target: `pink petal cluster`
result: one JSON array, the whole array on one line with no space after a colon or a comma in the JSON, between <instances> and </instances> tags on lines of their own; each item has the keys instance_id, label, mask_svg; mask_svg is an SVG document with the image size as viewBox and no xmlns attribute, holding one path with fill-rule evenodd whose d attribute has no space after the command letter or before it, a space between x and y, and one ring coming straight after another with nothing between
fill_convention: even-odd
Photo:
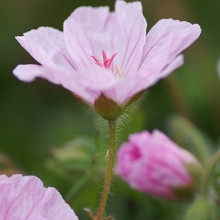
<instances>
[{"instance_id":1,"label":"pink petal cluster","mask_svg":"<svg viewBox=\"0 0 220 220\"><path fill-rule=\"evenodd\" d=\"M67 19L64 23L63 32L50 27L41 27L35 30L31 30L23 35L15 38L21 45L39 64L18 65L13 72L19 79L28 82L32 81L37 77L41 77L55 84L59 84L69 90L77 97L84 102L93 107L96 100L102 95L112 100L120 106L125 107L136 94L155 84L158 80L167 76L174 70L183 64L183 56L179 54L190 45L199 37L201 30L199 25L177 20L169 19L162 19L146 34L147 23L143 15L141 2L137 2L127 3L123 1L117 0L115 6L115 12L110 12L109 7L100 7L96 8L88 7L81 7L75 10Z\"/></svg>"},{"instance_id":2,"label":"pink petal cluster","mask_svg":"<svg viewBox=\"0 0 220 220\"><path fill-rule=\"evenodd\" d=\"M194 185L194 180L189 170L189 165L197 167L199 163L193 155L178 146L171 140L161 132L156 130L151 133L147 131L130 135L129 142L123 143L118 152L117 161L117 165L115 171L120 177L131 185L135 189L145 192L149 194L173 199L178 198L174 191L177 189L185 189Z\"/></svg>"},{"instance_id":3,"label":"pink petal cluster","mask_svg":"<svg viewBox=\"0 0 220 220\"><path fill-rule=\"evenodd\" d=\"M59 193L56 189L51 187L47 188L44 187L42 182L37 177L31 176L14 175L10 177L4 175L0 175L0 220L11 220L78 220L78 218L75 214L73 210L64 201Z\"/></svg>"}]
</instances>

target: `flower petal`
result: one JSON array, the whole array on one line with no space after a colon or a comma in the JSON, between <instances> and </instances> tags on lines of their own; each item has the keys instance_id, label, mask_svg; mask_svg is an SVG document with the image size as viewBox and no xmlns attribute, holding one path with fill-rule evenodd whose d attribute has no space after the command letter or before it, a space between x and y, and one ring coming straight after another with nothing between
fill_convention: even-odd
<instances>
[{"instance_id":1,"label":"flower petal","mask_svg":"<svg viewBox=\"0 0 220 220\"><path fill-rule=\"evenodd\" d=\"M81 68L77 73L77 75L67 78L62 83L63 86L69 90L73 92L72 93L81 98L92 105L97 98L99 97L102 92L103 91L109 88L112 88L116 83L118 79L117 78L113 76L112 72L104 68L100 68L99 66L93 65L92 66Z\"/></svg>"},{"instance_id":2,"label":"flower petal","mask_svg":"<svg viewBox=\"0 0 220 220\"><path fill-rule=\"evenodd\" d=\"M24 81L25 82L32 82L37 77L46 78L46 75L50 75L49 74L48 70L44 67L39 65L31 64L27 64L25 65L19 65L13 70L13 74L20 80Z\"/></svg>"},{"instance_id":3,"label":"flower petal","mask_svg":"<svg viewBox=\"0 0 220 220\"><path fill-rule=\"evenodd\" d=\"M120 29L121 29L125 39L120 45L117 45L117 49L121 54L121 60L119 66L121 67L122 73L126 74L130 69L130 72L135 72L139 66L142 54L142 52L145 42L146 34L146 30L147 24L142 12L142 7L141 2L137 2L127 3L123 1L116 1L115 9L116 7L115 15L119 24Z\"/></svg>"},{"instance_id":4,"label":"flower petal","mask_svg":"<svg viewBox=\"0 0 220 220\"><path fill-rule=\"evenodd\" d=\"M159 80L166 77L176 69L182 65L183 65L184 61L184 56L182 55L178 55L174 60L162 69L159 73L155 74L153 71L148 74L146 74L145 70L139 70L139 72L137 74L137 79L140 79L136 81L139 82L139 83L136 90L135 88L134 91L137 91L138 88L138 92L139 91L148 88L153 85Z\"/></svg>"},{"instance_id":5,"label":"flower petal","mask_svg":"<svg viewBox=\"0 0 220 220\"><path fill-rule=\"evenodd\" d=\"M175 57L190 45L198 38L201 32L200 26L197 24L191 24L187 22L180 21L171 19L162 19L151 29L147 36L145 46L143 51L142 62L139 68L146 71L146 74L158 73L168 64L175 59Z\"/></svg>"},{"instance_id":6,"label":"flower petal","mask_svg":"<svg viewBox=\"0 0 220 220\"><path fill-rule=\"evenodd\" d=\"M76 64L80 67L90 64L94 64L93 56L101 55L102 50L107 50L107 41L111 39L110 36L106 37L109 33L105 33L105 28L109 13L109 8L107 7L91 8L93 7L80 7L74 11L64 23L64 36L68 51L70 55Z\"/></svg>"},{"instance_id":7,"label":"flower petal","mask_svg":"<svg viewBox=\"0 0 220 220\"><path fill-rule=\"evenodd\" d=\"M20 80L24 81L25 82L31 82L35 80L35 78L39 77L47 80L53 83L54 84L62 84L62 83L68 75L65 76L66 72L68 74L66 71L64 75L60 75L58 72L49 70L45 67L40 65L30 64L26 64L24 65L19 65L13 70L13 74Z\"/></svg>"},{"instance_id":8,"label":"flower petal","mask_svg":"<svg viewBox=\"0 0 220 220\"><path fill-rule=\"evenodd\" d=\"M66 50L64 41L63 37L63 33L56 29L48 27L41 27L36 30L32 30L26 33L25 32L23 36L20 36L16 37L17 41L30 53L30 55L34 58L41 64L52 70L57 69L68 69L69 71L72 69L76 69L75 65L71 60Z\"/></svg>"},{"instance_id":9,"label":"flower petal","mask_svg":"<svg viewBox=\"0 0 220 220\"><path fill-rule=\"evenodd\" d=\"M50 188L45 188L42 183L37 177L31 176L14 175L10 177L3 175L0 178L0 199L1 203L0 210L0 219L4 219L9 220L13 219L20 220L26 219L37 220L35 219L43 220L47 220L51 219L56 220L78 220L78 219L74 212L65 202L60 195L56 189L49 187Z\"/></svg>"},{"instance_id":10,"label":"flower petal","mask_svg":"<svg viewBox=\"0 0 220 220\"><path fill-rule=\"evenodd\" d=\"M160 72L159 77L155 77L157 78L155 82L156 84L156 81L162 78L165 78L166 77L175 70L184 64L184 56L182 55L178 55L175 59Z\"/></svg>"},{"instance_id":11,"label":"flower petal","mask_svg":"<svg viewBox=\"0 0 220 220\"><path fill-rule=\"evenodd\" d=\"M65 40L69 53L74 61L80 66L89 65L95 63L91 56L95 56L98 60L102 61L102 50L106 51L107 57L110 57L117 52L117 56L114 58L112 67L118 65L121 69L123 73L127 72L129 68L136 71L139 65L145 40L146 22L142 13L141 2L126 3L123 1L117 1L115 6L117 11L110 13L108 7L90 8L92 7L82 7L74 11L64 23L64 34Z\"/></svg>"},{"instance_id":12,"label":"flower petal","mask_svg":"<svg viewBox=\"0 0 220 220\"><path fill-rule=\"evenodd\" d=\"M142 52L145 42L146 34L146 30L147 24L142 12L142 7L141 2L137 2L127 3L123 1L116 1L115 9L116 7L115 15L125 38L123 42L119 45L117 45L118 49L122 55L121 56L121 63L119 63L120 68L121 66L122 73L127 73L130 69L130 72L136 71L140 63Z\"/></svg>"},{"instance_id":13,"label":"flower petal","mask_svg":"<svg viewBox=\"0 0 220 220\"><path fill-rule=\"evenodd\" d=\"M36 207L36 213L41 213L41 215L45 218L49 220L51 219L56 220L78 220L78 219L75 214L68 205L64 202L63 201L62 197L58 191L55 188L49 187L45 192L44 196L41 201L38 207Z\"/></svg>"},{"instance_id":14,"label":"flower petal","mask_svg":"<svg viewBox=\"0 0 220 220\"><path fill-rule=\"evenodd\" d=\"M132 96L148 88L153 85L159 80L169 75L170 73L183 64L183 55L179 55L167 66L160 72L157 74L154 73L146 75L146 72L143 70L136 73L136 75L128 74L124 79L123 77L117 81L115 83L112 87L108 88L102 92L109 98L110 98L119 104L122 105L126 104Z\"/></svg>"}]
</instances>

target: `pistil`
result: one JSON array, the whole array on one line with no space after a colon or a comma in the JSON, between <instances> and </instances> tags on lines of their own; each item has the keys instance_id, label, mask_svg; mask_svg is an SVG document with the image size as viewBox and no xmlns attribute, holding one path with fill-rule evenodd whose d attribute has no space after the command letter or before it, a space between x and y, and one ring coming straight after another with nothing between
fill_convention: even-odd
<instances>
[{"instance_id":1,"label":"pistil","mask_svg":"<svg viewBox=\"0 0 220 220\"><path fill-rule=\"evenodd\" d=\"M96 65L103 67L107 69L108 69L110 68L112 63L114 59L117 54L118 53L115 53L109 58L108 59L106 53L103 49L102 51L103 63L101 63L99 59L97 57L93 56L92 57L94 60Z\"/></svg>"}]
</instances>

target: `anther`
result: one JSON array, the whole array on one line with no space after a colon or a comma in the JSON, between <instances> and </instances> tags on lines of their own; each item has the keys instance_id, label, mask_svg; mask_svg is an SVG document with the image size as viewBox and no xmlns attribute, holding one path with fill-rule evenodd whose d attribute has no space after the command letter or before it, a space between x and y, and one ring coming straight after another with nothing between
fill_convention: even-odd
<instances>
[{"instance_id":1,"label":"anther","mask_svg":"<svg viewBox=\"0 0 220 220\"><path fill-rule=\"evenodd\" d=\"M122 72L120 67L116 65L115 64L115 69L118 76L121 77L122 76Z\"/></svg>"}]
</instances>

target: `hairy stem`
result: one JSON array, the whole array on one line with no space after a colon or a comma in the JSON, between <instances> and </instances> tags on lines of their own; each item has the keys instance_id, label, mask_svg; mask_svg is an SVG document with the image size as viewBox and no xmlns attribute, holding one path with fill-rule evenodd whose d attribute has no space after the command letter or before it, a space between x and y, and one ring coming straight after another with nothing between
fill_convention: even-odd
<instances>
[{"instance_id":1,"label":"hairy stem","mask_svg":"<svg viewBox=\"0 0 220 220\"><path fill-rule=\"evenodd\" d=\"M109 129L109 136L110 142L108 156L108 163L106 176L103 190L99 206L96 220L102 220L103 215L105 210L106 204L110 189L111 182L112 176L112 169L114 164L115 152L115 130L116 122L114 121L108 121Z\"/></svg>"}]
</instances>

